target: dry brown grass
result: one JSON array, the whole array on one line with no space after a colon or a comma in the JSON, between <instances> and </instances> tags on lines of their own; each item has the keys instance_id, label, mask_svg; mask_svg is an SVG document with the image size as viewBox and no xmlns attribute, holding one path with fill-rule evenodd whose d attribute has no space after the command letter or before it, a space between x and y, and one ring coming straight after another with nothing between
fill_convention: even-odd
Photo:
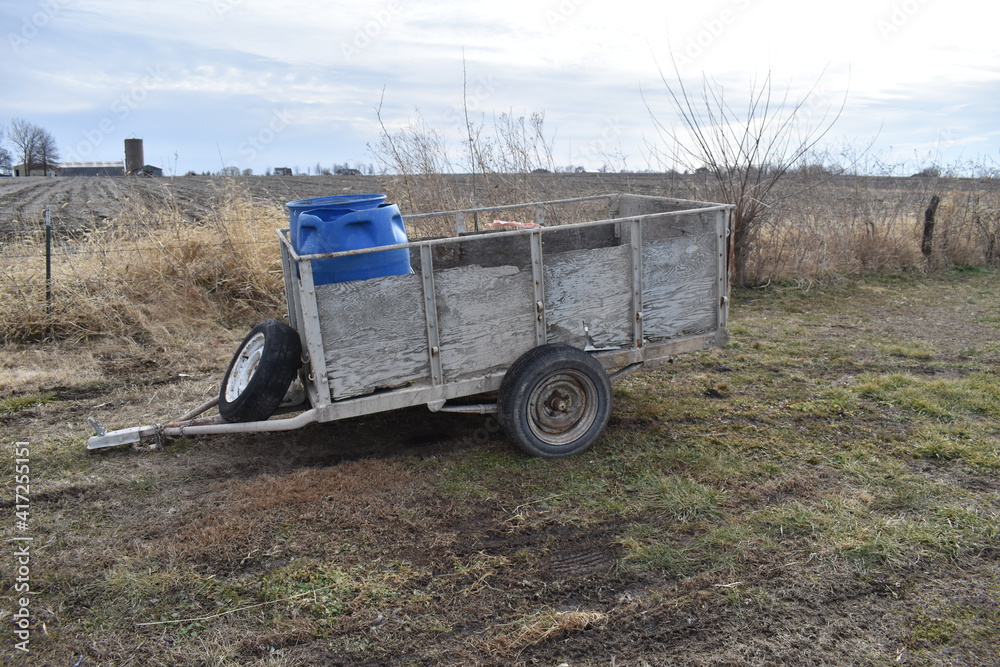
<instances>
[{"instance_id":1,"label":"dry brown grass","mask_svg":"<svg viewBox=\"0 0 1000 667\"><path fill-rule=\"evenodd\" d=\"M807 281L835 276L889 273L909 269L923 270L996 264L1000 259L1000 185L992 180L924 179L881 179L858 176L834 178L818 184L803 183L791 176L786 186L792 193L773 210L753 241L748 261L748 273L753 282L762 283L773 279ZM933 194L942 198L937 213L931 256L925 258L921 252L924 213Z\"/></svg>"},{"instance_id":2,"label":"dry brown grass","mask_svg":"<svg viewBox=\"0 0 1000 667\"><path fill-rule=\"evenodd\" d=\"M495 657L516 655L530 647L538 645L552 638L583 631L607 621L608 615L601 612L573 611L542 611L534 614L530 617L506 626L508 629L499 633L490 640L486 648L487 652Z\"/></svg>"},{"instance_id":3,"label":"dry brown grass","mask_svg":"<svg viewBox=\"0 0 1000 667\"><path fill-rule=\"evenodd\" d=\"M351 531L360 539L391 532L402 533L398 522L386 518L404 516L419 487L413 475L386 461L367 460L345 463L333 468L308 469L280 475L262 475L249 480L233 480L223 485L214 496L212 510L206 512L199 506L169 519L157 529L162 535L155 550L171 553L177 559L211 566L233 567L250 554L258 554L280 549L293 552L300 548L311 554L322 552L330 534L336 531ZM279 546L273 536L282 532L299 546ZM292 540L287 527L294 522L301 522L304 530L296 530Z\"/></svg>"},{"instance_id":4,"label":"dry brown grass","mask_svg":"<svg viewBox=\"0 0 1000 667\"><path fill-rule=\"evenodd\" d=\"M281 207L253 199L237 182L228 179L218 186L211 202L212 214L205 223L191 223L173 200L153 200L134 188L123 210L104 227L93 229L77 240L60 240L53 246L51 306L46 304L44 237L35 235L4 246L0 258L0 318L4 342L36 341L44 338L81 339L103 335L135 340L166 341L207 326L256 318L260 313L277 312L284 300L278 248L274 230L287 224Z\"/></svg>"}]
</instances>

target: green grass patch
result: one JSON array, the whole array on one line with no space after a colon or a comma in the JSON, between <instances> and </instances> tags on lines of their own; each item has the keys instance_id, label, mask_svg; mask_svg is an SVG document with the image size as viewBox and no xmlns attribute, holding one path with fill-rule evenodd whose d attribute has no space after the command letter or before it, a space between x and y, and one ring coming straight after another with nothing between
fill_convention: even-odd
<instances>
[{"instance_id":1,"label":"green grass patch","mask_svg":"<svg viewBox=\"0 0 1000 667\"><path fill-rule=\"evenodd\" d=\"M953 420L963 417L983 417L1000 418L1000 376L982 373L978 373L956 379L936 379L919 377L905 373L894 373L885 375L866 375L859 379L857 391L861 396L875 401L882 406L901 410L913 416L945 420Z\"/></svg>"},{"instance_id":2,"label":"green grass patch","mask_svg":"<svg viewBox=\"0 0 1000 667\"><path fill-rule=\"evenodd\" d=\"M641 510L654 512L682 526L716 518L721 515L721 506L729 496L725 491L689 478L675 475L659 474L648 474L627 488L628 496Z\"/></svg>"},{"instance_id":3,"label":"green grass patch","mask_svg":"<svg viewBox=\"0 0 1000 667\"><path fill-rule=\"evenodd\" d=\"M1000 327L1000 315L985 315L977 318L974 321L978 323L987 324L993 326Z\"/></svg>"},{"instance_id":4,"label":"green grass patch","mask_svg":"<svg viewBox=\"0 0 1000 667\"><path fill-rule=\"evenodd\" d=\"M936 349L934 345L928 342L920 340L880 340L874 342L874 347L884 354L892 356L913 359L928 360L933 358L936 353Z\"/></svg>"},{"instance_id":5,"label":"green grass patch","mask_svg":"<svg viewBox=\"0 0 1000 667\"><path fill-rule=\"evenodd\" d=\"M1000 431L987 422L971 424L959 422L954 424L945 424L933 429L924 429L913 438L911 454L916 458L942 462L960 462L968 466L971 471L983 473L1000 470Z\"/></svg>"},{"instance_id":6,"label":"green grass patch","mask_svg":"<svg viewBox=\"0 0 1000 667\"><path fill-rule=\"evenodd\" d=\"M55 400L58 395L54 392L44 392L46 393L28 394L0 400L0 414L12 415L29 408L49 403Z\"/></svg>"},{"instance_id":7,"label":"green grass patch","mask_svg":"<svg viewBox=\"0 0 1000 667\"><path fill-rule=\"evenodd\" d=\"M658 528L648 524L632 524L619 541L624 551L622 562L624 567L639 571L656 570L680 577L706 573L733 573L750 557L757 551L775 546L770 539L756 531L754 526L743 522L722 521L698 532L679 531L670 526Z\"/></svg>"},{"instance_id":8,"label":"green grass patch","mask_svg":"<svg viewBox=\"0 0 1000 667\"><path fill-rule=\"evenodd\" d=\"M967 605L952 603L930 611L925 610L917 611L908 622L908 627L911 641L918 654L940 648L954 646L959 646L992 640L996 641L997 629L1000 625L1000 613L995 606Z\"/></svg>"}]
</instances>

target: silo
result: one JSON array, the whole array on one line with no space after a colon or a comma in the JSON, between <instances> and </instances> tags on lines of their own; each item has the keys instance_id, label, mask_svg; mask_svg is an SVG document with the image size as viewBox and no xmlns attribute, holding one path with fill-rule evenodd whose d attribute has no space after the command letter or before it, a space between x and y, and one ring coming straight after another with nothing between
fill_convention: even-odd
<instances>
[{"instance_id":1,"label":"silo","mask_svg":"<svg viewBox=\"0 0 1000 667\"><path fill-rule=\"evenodd\" d=\"M142 171L144 165L143 140L141 139L131 138L133 139L125 139L125 169L126 173L138 173Z\"/></svg>"}]
</instances>

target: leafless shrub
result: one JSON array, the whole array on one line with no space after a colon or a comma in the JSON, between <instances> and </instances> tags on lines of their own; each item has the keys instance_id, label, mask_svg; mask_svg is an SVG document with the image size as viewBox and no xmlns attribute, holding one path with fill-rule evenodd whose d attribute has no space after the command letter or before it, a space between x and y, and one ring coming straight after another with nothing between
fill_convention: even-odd
<instances>
[{"instance_id":1,"label":"leafless shrub","mask_svg":"<svg viewBox=\"0 0 1000 667\"><path fill-rule=\"evenodd\" d=\"M667 148L653 150L671 163L695 172L704 171L713 178L722 201L734 205L730 251L734 281L738 284L748 284L748 255L777 197L777 186L786 173L801 161L828 132L839 117L841 109L834 112L825 111L815 120L806 112L811 90L798 100L790 99L790 91L779 92L774 89L770 72L760 80L751 81L745 103L741 106L734 106L723 85L702 75L700 92L689 90L674 62L676 79L672 83L661 70L661 78L674 111L680 119L683 130L679 132L650 109L650 114Z\"/></svg>"},{"instance_id":2,"label":"leafless shrub","mask_svg":"<svg viewBox=\"0 0 1000 667\"><path fill-rule=\"evenodd\" d=\"M511 204L540 199L536 181L530 174L537 170L552 170L551 141L545 137L543 113L517 115L504 112L493 119L492 127L488 127L484 118L474 121L466 117L467 137L463 140L461 153L455 157L449 148L445 132L438 128L430 127L419 113L416 120L398 129L388 128L379 107L376 112L382 131L377 143L369 144L369 149L381 171L382 181L391 200L398 202L409 213L451 210Z\"/></svg>"}]
</instances>

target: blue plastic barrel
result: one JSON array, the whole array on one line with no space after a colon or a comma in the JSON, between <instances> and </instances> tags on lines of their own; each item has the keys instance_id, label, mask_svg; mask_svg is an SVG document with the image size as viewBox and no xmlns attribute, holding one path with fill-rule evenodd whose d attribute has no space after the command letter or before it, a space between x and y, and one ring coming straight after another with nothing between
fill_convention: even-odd
<instances>
[{"instance_id":1,"label":"blue plastic barrel","mask_svg":"<svg viewBox=\"0 0 1000 667\"><path fill-rule=\"evenodd\" d=\"M319 254L407 243L408 239L399 209L395 204L383 204L378 207L351 212L332 219L327 219L324 210L298 213L298 244L297 251L300 255ZM312 261L314 284L319 285L394 275L403 275L411 272L409 249L398 249L316 260Z\"/></svg>"},{"instance_id":2,"label":"blue plastic barrel","mask_svg":"<svg viewBox=\"0 0 1000 667\"><path fill-rule=\"evenodd\" d=\"M362 194L358 195L349 195L327 196L289 202L285 205L289 209L290 238L293 248L302 255L299 245L299 216L303 213L309 213L327 221L333 220L347 214L362 210L373 209L385 203L386 196L379 194Z\"/></svg>"}]
</instances>

